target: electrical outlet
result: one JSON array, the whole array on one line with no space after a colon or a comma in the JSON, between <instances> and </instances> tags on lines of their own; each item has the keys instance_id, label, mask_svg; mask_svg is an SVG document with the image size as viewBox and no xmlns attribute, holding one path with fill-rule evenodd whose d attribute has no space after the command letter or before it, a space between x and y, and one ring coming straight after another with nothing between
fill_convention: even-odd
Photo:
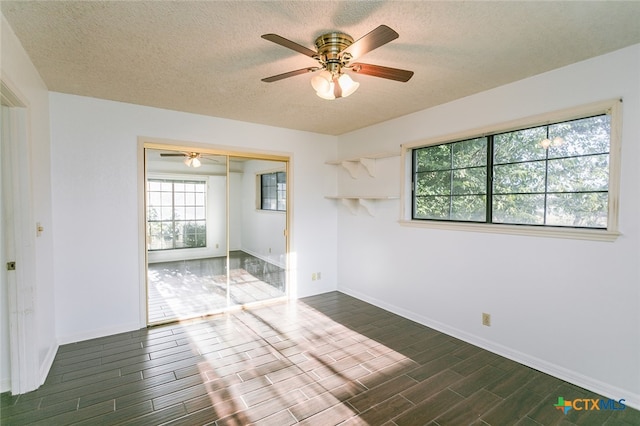
<instances>
[{"instance_id":1,"label":"electrical outlet","mask_svg":"<svg viewBox=\"0 0 640 426\"><path fill-rule=\"evenodd\" d=\"M486 313L482 313L482 324L485 326L491 326L491 318L490 314Z\"/></svg>"},{"instance_id":2,"label":"electrical outlet","mask_svg":"<svg viewBox=\"0 0 640 426\"><path fill-rule=\"evenodd\" d=\"M318 280L317 279L317 275L316 273L312 273L312 278L311 276L312 281Z\"/></svg>"},{"instance_id":3,"label":"electrical outlet","mask_svg":"<svg viewBox=\"0 0 640 426\"><path fill-rule=\"evenodd\" d=\"M219 248L219 244L217 242L215 247L216 247L217 250Z\"/></svg>"},{"instance_id":4,"label":"electrical outlet","mask_svg":"<svg viewBox=\"0 0 640 426\"><path fill-rule=\"evenodd\" d=\"M270 248L268 248L268 253L271 254L272 253L272 249Z\"/></svg>"}]
</instances>

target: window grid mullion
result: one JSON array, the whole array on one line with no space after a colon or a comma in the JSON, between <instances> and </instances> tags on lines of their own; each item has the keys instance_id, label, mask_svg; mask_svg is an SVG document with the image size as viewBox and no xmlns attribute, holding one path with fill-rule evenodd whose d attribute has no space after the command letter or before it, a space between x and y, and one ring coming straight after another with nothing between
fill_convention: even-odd
<instances>
[{"instance_id":1,"label":"window grid mullion","mask_svg":"<svg viewBox=\"0 0 640 426\"><path fill-rule=\"evenodd\" d=\"M453 178L454 180L453 171L453 150L454 144L452 144L449 151L449 210L448 215L449 213L449 219L451 219L453 211Z\"/></svg>"},{"instance_id":2,"label":"window grid mullion","mask_svg":"<svg viewBox=\"0 0 640 426\"><path fill-rule=\"evenodd\" d=\"M486 198L486 223L492 223L493 219L493 173L494 139L493 135L487 136L487 160L486 169L487 175Z\"/></svg>"},{"instance_id":3,"label":"window grid mullion","mask_svg":"<svg viewBox=\"0 0 640 426\"><path fill-rule=\"evenodd\" d=\"M548 188L548 180L549 158L549 150L545 148L545 171L544 190L543 225L547 225L547 218ZM549 139L549 127L547 124L546 129L546 138Z\"/></svg>"}]
</instances>

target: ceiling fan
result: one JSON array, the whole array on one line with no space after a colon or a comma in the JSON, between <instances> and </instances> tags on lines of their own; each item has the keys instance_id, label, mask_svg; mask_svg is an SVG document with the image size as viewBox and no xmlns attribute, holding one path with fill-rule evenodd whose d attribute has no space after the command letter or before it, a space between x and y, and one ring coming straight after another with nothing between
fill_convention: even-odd
<instances>
[{"instance_id":1,"label":"ceiling fan","mask_svg":"<svg viewBox=\"0 0 640 426\"><path fill-rule=\"evenodd\" d=\"M348 96L357 90L359 83L353 81L344 70L350 70L356 73L389 79L406 83L413 75L412 71L357 62L352 62L367 53L390 42L399 37L398 33L386 25L381 25L376 28L361 38L355 41L350 35L338 32L333 32L321 35L315 40L316 51L307 48L292 41L275 34L263 34L262 38L313 58L318 62L319 66L304 68L265 78L261 80L268 83L310 72L322 71L312 79L311 84L321 98L330 100Z\"/></svg>"},{"instance_id":2,"label":"ceiling fan","mask_svg":"<svg viewBox=\"0 0 640 426\"><path fill-rule=\"evenodd\" d=\"M183 163L189 167L197 168L202 165L202 160L204 159L218 163L219 161L212 158L207 157L207 154L204 154L196 152L178 152L174 153L160 153L160 157L184 157Z\"/></svg>"}]
</instances>

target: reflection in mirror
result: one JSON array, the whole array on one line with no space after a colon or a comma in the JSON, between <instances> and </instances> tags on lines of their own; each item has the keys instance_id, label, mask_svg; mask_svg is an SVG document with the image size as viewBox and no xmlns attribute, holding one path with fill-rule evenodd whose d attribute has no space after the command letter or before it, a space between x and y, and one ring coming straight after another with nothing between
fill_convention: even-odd
<instances>
[{"instance_id":1,"label":"reflection in mirror","mask_svg":"<svg viewBox=\"0 0 640 426\"><path fill-rule=\"evenodd\" d=\"M285 269L286 265L286 191L287 187L286 172L286 162L230 157L230 164L235 165L230 169L229 186L229 305L240 305L282 297L286 295Z\"/></svg>"},{"instance_id":2,"label":"reflection in mirror","mask_svg":"<svg viewBox=\"0 0 640 426\"><path fill-rule=\"evenodd\" d=\"M148 278L147 282L148 324L155 324L198 316L223 310L227 305L227 253L226 216L227 156L204 154L188 151L183 152L146 149L146 194Z\"/></svg>"},{"instance_id":3,"label":"reflection in mirror","mask_svg":"<svg viewBox=\"0 0 640 426\"><path fill-rule=\"evenodd\" d=\"M185 151L146 149L147 284L148 324L157 324L222 312L231 307L285 297L287 293L286 278L286 261L287 189L286 162Z\"/></svg>"}]
</instances>

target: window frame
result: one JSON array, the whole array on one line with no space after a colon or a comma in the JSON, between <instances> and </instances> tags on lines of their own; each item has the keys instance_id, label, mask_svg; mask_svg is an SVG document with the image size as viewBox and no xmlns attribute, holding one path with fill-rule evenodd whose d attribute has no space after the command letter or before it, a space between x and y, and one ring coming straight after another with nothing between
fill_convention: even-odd
<instances>
[{"instance_id":1,"label":"window frame","mask_svg":"<svg viewBox=\"0 0 640 426\"><path fill-rule=\"evenodd\" d=\"M274 212L285 213L287 208L287 175L286 170L279 169L277 170L272 170L256 173L256 209L263 212ZM276 209L271 209L263 208L263 193L264 189L263 182L263 176L267 175L276 175ZM277 179L278 174L284 174L284 180L285 188L283 192L277 188L278 184ZM279 200L284 201L285 205L284 209L277 208ZM283 194L281 199L278 198L278 194Z\"/></svg>"},{"instance_id":2,"label":"window frame","mask_svg":"<svg viewBox=\"0 0 640 426\"><path fill-rule=\"evenodd\" d=\"M199 250L208 248L208 197L209 183L207 179L202 179L192 176L175 176L155 175L146 177L145 184L145 194L148 198L150 193L155 191L150 191L148 186L150 181L171 183L172 187L171 193L172 195L172 210L173 212L171 221L155 220L149 220L149 212L150 204L147 199L145 202L146 220L147 227L151 223L159 223L170 222L175 230L175 224L178 222L188 222L188 220L176 220L174 215L176 207L175 202L175 183L181 183L186 184L191 183L204 185L204 217L205 226L204 233L204 245L200 246L193 246L175 247L175 237L173 240L173 247L155 249L151 249L148 242L146 251L155 253L175 251L178 250ZM196 222L202 221L200 218L193 221ZM150 241L150 235L147 235L148 241ZM196 204L192 207L198 207Z\"/></svg>"},{"instance_id":3,"label":"window frame","mask_svg":"<svg viewBox=\"0 0 640 426\"><path fill-rule=\"evenodd\" d=\"M618 230L619 188L621 155L622 99L614 99L520 119L487 127L474 129L454 134L449 134L401 145L402 184L401 189L401 213L400 224L406 226L450 230L494 233L605 241L614 241L620 234ZM455 221L412 219L413 203L412 181L413 177L413 151L420 148L482 137L529 128L589 117L607 113L611 118L611 127L609 159L608 206L607 229L560 227L553 226Z\"/></svg>"}]
</instances>

